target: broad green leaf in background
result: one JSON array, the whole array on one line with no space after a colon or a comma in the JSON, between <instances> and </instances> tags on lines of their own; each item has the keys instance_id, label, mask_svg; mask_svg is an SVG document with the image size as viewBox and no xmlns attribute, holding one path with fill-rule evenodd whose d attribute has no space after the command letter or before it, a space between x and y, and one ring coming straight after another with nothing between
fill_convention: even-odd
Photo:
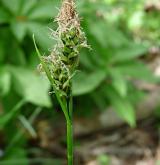
<instances>
[{"instance_id":1,"label":"broad green leaf in background","mask_svg":"<svg viewBox=\"0 0 160 165\"><path fill-rule=\"evenodd\" d=\"M114 28L115 27L108 26L107 22L103 21L97 21L99 22L93 21L95 22L89 22L89 25L92 25L90 29L90 33L95 36L96 36L98 42L104 47L109 46L109 45L113 47L118 47L124 44L125 43L127 43L127 40L123 34L119 30ZM105 30L105 34L104 31L100 29L104 29Z\"/></svg>"},{"instance_id":2,"label":"broad green leaf in background","mask_svg":"<svg viewBox=\"0 0 160 165\"><path fill-rule=\"evenodd\" d=\"M98 89L93 91L90 95L90 96L93 100L94 104L98 107L98 109L103 111L104 110L105 110L108 105L108 97L106 91L106 82L104 86L104 84L100 86L99 87Z\"/></svg>"},{"instance_id":3,"label":"broad green leaf in background","mask_svg":"<svg viewBox=\"0 0 160 165\"><path fill-rule=\"evenodd\" d=\"M17 15L19 11L21 6L22 0L1 0L3 4L13 15Z\"/></svg>"},{"instance_id":4,"label":"broad green leaf in background","mask_svg":"<svg viewBox=\"0 0 160 165\"><path fill-rule=\"evenodd\" d=\"M124 76L123 78L123 75L117 70L113 68L110 69L110 74L112 78L112 84L116 91L123 97L125 97L127 94L127 81L126 83L127 79L126 81Z\"/></svg>"},{"instance_id":5,"label":"broad green leaf in background","mask_svg":"<svg viewBox=\"0 0 160 165\"><path fill-rule=\"evenodd\" d=\"M4 95L8 94L9 90L10 90L11 82L11 76L8 70L4 68L0 68L0 96L4 96Z\"/></svg>"},{"instance_id":6,"label":"broad green leaf in background","mask_svg":"<svg viewBox=\"0 0 160 165\"><path fill-rule=\"evenodd\" d=\"M49 32L47 24L44 24L44 22L40 22L40 20L46 19L51 21L51 19L55 16L58 11L56 8L56 5L58 1L54 1L54 2L49 0L47 1L39 1L41 2L34 0L35 1L29 0L30 1L25 0L21 1L22 0L3 0L3 5L11 11L13 15L13 18L11 22L11 29L15 37L16 37L21 43L27 32L28 30L32 37L33 33L34 33L39 43L44 49L48 49L52 47L54 42L49 35ZM13 5L11 4L14 3ZM0 12L1 14L1 9Z\"/></svg>"},{"instance_id":7,"label":"broad green leaf in background","mask_svg":"<svg viewBox=\"0 0 160 165\"><path fill-rule=\"evenodd\" d=\"M25 53L21 46L15 41L13 42L11 41L10 49L5 50L7 51L8 58L9 60L7 61L9 61L16 65L23 66L26 64L26 60Z\"/></svg>"},{"instance_id":8,"label":"broad green leaf in background","mask_svg":"<svg viewBox=\"0 0 160 165\"><path fill-rule=\"evenodd\" d=\"M53 0L55 1L46 1L38 2L37 4L31 12L29 12L28 17L31 20L39 20L48 19L52 20L56 15L58 13L58 9L55 7L57 7L57 3L54 3L59 1L57 1Z\"/></svg>"},{"instance_id":9,"label":"broad green leaf in background","mask_svg":"<svg viewBox=\"0 0 160 165\"><path fill-rule=\"evenodd\" d=\"M28 69L22 68L10 68L12 69L12 73L14 80L14 87L17 92L27 101L37 105L42 106L50 107L51 105L50 99L48 94L49 86L50 88L49 82L45 79L43 79L37 75L32 71Z\"/></svg>"},{"instance_id":10,"label":"broad green leaf in background","mask_svg":"<svg viewBox=\"0 0 160 165\"><path fill-rule=\"evenodd\" d=\"M81 73L83 72L77 74L73 79L73 95L75 96L85 94L90 92L97 88L102 82L103 81L105 80L106 76L107 75L106 70L98 70L90 74Z\"/></svg>"},{"instance_id":11,"label":"broad green leaf in background","mask_svg":"<svg viewBox=\"0 0 160 165\"><path fill-rule=\"evenodd\" d=\"M122 119L123 119L132 127L134 127L136 124L136 118L134 109L132 105L127 99L128 98L122 98L115 90L112 86L108 86L107 90L106 91L110 100L110 101L112 105L115 109L116 111Z\"/></svg>"},{"instance_id":12,"label":"broad green leaf in background","mask_svg":"<svg viewBox=\"0 0 160 165\"><path fill-rule=\"evenodd\" d=\"M34 8L37 3L40 3L36 0L23 0L23 2L21 14L24 15L28 15Z\"/></svg>"},{"instance_id":13,"label":"broad green leaf in background","mask_svg":"<svg viewBox=\"0 0 160 165\"><path fill-rule=\"evenodd\" d=\"M116 50L117 52L113 54L113 57L111 58L111 62L120 62L130 60L142 55L143 55L148 52L148 46L147 46L140 44L130 43L132 44L129 44L126 46L120 48Z\"/></svg>"},{"instance_id":14,"label":"broad green leaf in background","mask_svg":"<svg viewBox=\"0 0 160 165\"><path fill-rule=\"evenodd\" d=\"M0 24L3 23L8 23L10 18L9 12L8 14L7 12L4 8L0 7Z\"/></svg>"},{"instance_id":15,"label":"broad green leaf in background","mask_svg":"<svg viewBox=\"0 0 160 165\"><path fill-rule=\"evenodd\" d=\"M22 21L24 22L22 22L18 21L17 22L13 22L11 25L11 27L12 31L16 38L20 41L22 41L26 34L27 30L27 22Z\"/></svg>"},{"instance_id":16,"label":"broad green leaf in background","mask_svg":"<svg viewBox=\"0 0 160 165\"><path fill-rule=\"evenodd\" d=\"M37 41L42 48L47 51L52 48L55 42L50 36L50 32L48 28L46 28L48 27L44 25L39 23L28 23L28 28L30 36L31 37L32 37L34 33L36 40L37 38Z\"/></svg>"},{"instance_id":17,"label":"broad green leaf in background","mask_svg":"<svg viewBox=\"0 0 160 165\"><path fill-rule=\"evenodd\" d=\"M125 63L115 66L116 70L118 70L122 75L132 78L134 78L147 81L152 82L158 82L158 78L156 78L149 68L142 62L137 60L131 60L133 61L129 61Z\"/></svg>"}]
</instances>

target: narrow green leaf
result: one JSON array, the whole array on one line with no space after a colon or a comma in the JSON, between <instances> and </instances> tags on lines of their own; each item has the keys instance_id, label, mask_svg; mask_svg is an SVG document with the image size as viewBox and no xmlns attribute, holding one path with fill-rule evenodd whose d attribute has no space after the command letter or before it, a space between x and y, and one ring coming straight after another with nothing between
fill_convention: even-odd
<instances>
[{"instance_id":1,"label":"narrow green leaf","mask_svg":"<svg viewBox=\"0 0 160 165\"><path fill-rule=\"evenodd\" d=\"M36 132L28 120L22 115L21 116L20 114L19 119L25 128L26 129L27 129L29 133L30 133L33 138L36 138L37 136Z\"/></svg>"}]
</instances>

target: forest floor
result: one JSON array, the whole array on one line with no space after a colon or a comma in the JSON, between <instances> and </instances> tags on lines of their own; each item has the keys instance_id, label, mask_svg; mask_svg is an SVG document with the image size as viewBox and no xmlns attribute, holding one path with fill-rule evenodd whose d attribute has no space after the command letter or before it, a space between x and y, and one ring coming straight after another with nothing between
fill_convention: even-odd
<instances>
[{"instance_id":1,"label":"forest floor","mask_svg":"<svg viewBox=\"0 0 160 165\"><path fill-rule=\"evenodd\" d=\"M124 124L112 128L108 128L96 129L91 131L87 133L79 134L74 134L75 146L75 165L160 165L160 145L159 140L158 121L154 117L150 117L137 122L137 128L131 128ZM44 150L43 156L46 155L46 157L53 155L57 158L64 160L64 165L66 164L65 160L66 156L65 143L65 124L62 122L58 122L62 124L54 124L54 128L50 128L49 124L43 121L38 124L38 134L39 138L38 142L31 139L31 146L36 145Z\"/></svg>"}]
</instances>

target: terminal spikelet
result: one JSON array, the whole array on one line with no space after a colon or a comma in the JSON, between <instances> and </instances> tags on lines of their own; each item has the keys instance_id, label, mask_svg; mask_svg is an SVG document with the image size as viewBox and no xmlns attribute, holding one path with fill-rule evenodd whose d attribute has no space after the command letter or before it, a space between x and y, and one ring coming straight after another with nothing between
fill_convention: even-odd
<instances>
[{"instance_id":1,"label":"terminal spikelet","mask_svg":"<svg viewBox=\"0 0 160 165\"><path fill-rule=\"evenodd\" d=\"M49 56L43 59L49 68L50 74L51 74L53 79L54 79L54 85L56 89L60 91L61 95L67 97L70 92L70 81L75 72L79 62L79 57L80 49L84 47L87 47L87 44L85 35L80 26L80 20L76 11L74 0L63 0L62 5L59 11L59 13L55 20L57 22L58 26L57 30L51 33L55 35L52 37L57 39L57 43Z\"/></svg>"}]
</instances>

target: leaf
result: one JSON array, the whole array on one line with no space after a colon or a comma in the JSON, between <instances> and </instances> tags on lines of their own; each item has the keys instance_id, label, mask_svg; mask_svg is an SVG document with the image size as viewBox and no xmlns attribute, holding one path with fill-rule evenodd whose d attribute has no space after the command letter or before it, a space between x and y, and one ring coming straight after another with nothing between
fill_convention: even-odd
<instances>
[{"instance_id":1,"label":"leaf","mask_svg":"<svg viewBox=\"0 0 160 165\"><path fill-rule=\"evenodd\" d=\"M9 14L6 10L1 7L0 8L0 24L3 23L8 23L10 18Z\"/></svg>"},{"instance_id":2,"label":"leaf","mask_svg":"<svg viewBox=\"0 0 160 165\"><path fill-rule=\"evenodd\" d=\"M34 33L36 39L38 43L44 50L48 51L49 48L53 48L52 47L54 44L55 43L53 39L51 39L51 37L49 35L49 29L46 29L48 28L44 25L39 23L28 23L28 28L30 36L31 37L32 37Z\"/></svg>"},{"instance_id":3,"label":"leaf","mask_svg":"<svg viewBox=\"0 0 160 165\"><path fill-rule=\"evenodd\" d=\"M20 46L15 40L11 40L11 42L10 49L5 50L7 51L7 54L9 54L8 58L10 62L11 60L12 64L20 65L24 66L26 63L26 59L24 51Z\"/></svg>"},{"instance_id":4,"label":"leaf","mask_svg":"<svg viewBox=\"0 0 160 165\"><path fill-rule=\"evenodd\" d=\"M5 44L3 40L4 39L0 40L0 63L3 63L5 56ZM0 34L1 34L1 33L0 32ZM1 37L2 37L2 36L1 35Z\"/></svg>"},{"instance_id":5,"label":"leaf","mask_svg":"<svg viewBox=\"0 0 160 165\"><path fill-rule=\"evenodd\" d=\"M20 114L19 119L23 125L25 129L29 132L32 137L35 138L37 137L37 133L36 132L29 121L24 117L26 116L21 115Z\"/></svg>"},{"instance_id":6,"label":"leaf","mask_svg":"<svg viewBox=\"0 0 160 165\"><path fill-rule=\"evenodd\" d=\"M132 43L128 45L120 48L116 50L116 52L112 58L111 57L111 62L120 62L130 60L140 56L143 55L148 52L148 46L147 46L140 44L138 44Z\"/></svg>"},{"instance_id":7,"label":"leaf","mask_svg":"<svg viewBox=\"0 0 160 165\"><path fill-rule=\"evenodd\" d=\"M28 16L30 20L34 20L41 19L39 20L46 19L50 19L54 17L58 12L57 8L56 10L56 6L55 2L51 1L42 1L44 2L39 2L34 8L28 15Z\"/></svg>"},{"instance_id":8,"label":"leaf","mask_svg":"<svg viewBox=\"0 0 160 165\"><path fill-rule=\"evenodd\" d=\"M8 94L10 90L11 82L11 76L7 69L3 68L0 68L0 96L4 96Z\"/></svg>"},{"instance_id":9,"label":"leaf","mask_svg":"<svg viewBox=\"0 0 160 165\"><path fill-rule=\"evenodd\" d=\"M11 24L11 28L13 33L18 40L19 41L21 42L25 36L27 31L27 22L14 22Z\"/></svg>"},{"instance_id":10,"label":"leaf","mask_svg":"<svg viewBox=\"0 0 160 165\"><path fill-rule=\"evenodd\" d=\"M110 100L110 101L112 105L115 109L116 111L122 119L123 119L132 127L134 127L136 125L136 121L135 112L133 107L129 101L125 98L120 97L117 93L112 86L108 86L107 91L106 91Z\"/></svg>"},{"instance_id":11,"label":"leaf","mask_svg":"<svg viewBox=\"0 0 160 165\"><path fill-rule=\"evenodd\" d=\"M104 47L109 46L109 45L113 47L118 47L122 45L127 42L127 40L123 34L119 30L112 27L108 26L106 22L102 21L93 21L95 22L91 21L93 22L89 22L89 25L91 25L89 31L90 29L90 33L94 36L96 36L97 41Z\"/></svg>"},{"instance_id":12,"label":"leaf","mask_svg":"<svg viewBox=\"0 0 160 165\"><path fill-rule=\"evenodd\" d=\"M105 81L106 75L106 70L99 70L97 71L96 71L90 74L80 73L79 73L73 77L73 95L75 96L79 95L86 94L93 91L95 89L101 84L104 79Z\"/></svg>"},{"instance_id":13,"label":"leaf","mask_svg":"<svg viewBox=\"0 0 160 165\"><path fill-rule=\"evenodd\" d=\"M12 108L9 112L2 116L1 115L0 125L0 129L4 128L10 121L18 115L22 106L24 105L25 101L23 100L19 101L14 107L15 108Z\"/></svg>"},{"instance_id":14,"label":"leaf","mask_svg":"<svg viewBox=\"0 0 160 165\"><path fill-rule=\"evenodd\" d=\"M1 0L3 4L11 13L15 15L18 14L20 7L21 4L21 0Z\"/></svg>"},{"instance_id":15,"label":"leaf","mask_svg":"<svg viewBox=\"0 0 160 165\"><path fill-rule=\"evenodd\" d=\"M48 95L48 91L50 86L48 80L44 79L41 78L32 71L28 69L22 68L12 68L12 72L14 80L14 86L16 91L27 101L37 105L42 106L50 107L51 105L51 103Z\"/></svg>"},{"instance_id":16,"label":"leaf","mask_svg":"<svg viewBox=\"0 0 160 165\"><path fill-rule=\"evenodd\" d=\"M112 79L112 84L115 89L120 95L120 96L125 97L127 94L127 83L125 79L125 77L123 77L121 73L117 70L113 68L111 68L110 72Z\"/></svg>"},{"instance_id":17,"label":"leaf","mask_svg":"<svg viewBox=\"0 0 160 165\"><path fill-rule=\"evenodd\" d=\"M29 159L27 157L28 153L26 149L21 146L23 145L18 145L20 146L16 146L12 148L8 155L5 156L5 160L3 160L1 161L1 165L11 165L9 164L16 165L28 165L29 163Z\"/></svg>"},{"instance_id":18,"label":"leaf","mask_svg":"<svg viewBox=\"0 0 160 165\"><path fill-rule=\"evenodd\" d=\"M37 3L39 1L35 0L23 0L22 11L22 15L28 15L30 11L31 12L32 11L34 7Z\"/></svg>"},{"instance_id":19,"label":"leaf","mask_svg":"<svg viewBox=\"0 0 160 165\"><path fill-rule=\"evenodd\" d=\"M132 61L127 62L115 67L117 71L118 70L122 75L127 76L132 78L136 78L138 79L147 81L152 82L158 82L158 80L149 69L145 64L139 61L132 60Z\"/></svg>"}]
</instances>

